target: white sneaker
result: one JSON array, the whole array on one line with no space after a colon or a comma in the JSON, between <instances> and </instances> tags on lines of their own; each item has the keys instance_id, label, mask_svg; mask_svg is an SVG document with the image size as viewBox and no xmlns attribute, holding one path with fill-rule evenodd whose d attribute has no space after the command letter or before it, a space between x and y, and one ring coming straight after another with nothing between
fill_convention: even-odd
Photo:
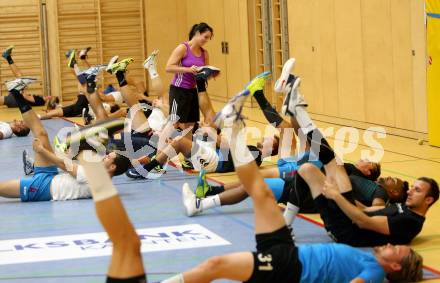
<instances>
[{"instance_id":1,"label":"white sneaker","mask_svg":"<svg viewBox=\"0 0 440 283\"><path fill-rule=\"evenodd\" d=\"M307 106L303 97L299 92L299 87L301 80L299 77L296 77L292 75L289 75L289 77L288 81L289 81L284 88L284 92L285 94L283 104L281 110L282 115L296 116L296 113L295 108L298 106Z\"/></svg>"},{"instance_id":2,"label":"white sneaker","mask_svg":"<svg viewBox=\"0 0 440 283\"><path fill-rule=\"evenodd\" d=\"M190 217L201 212L202 212L201 204L200 199L196 198L195 194L194 193L191 189L188 183L184 183L183 187L182 188L182 201L185 207L185 211L187 216Z\"/></svg>"},{"instance_id":3,"label":"white sneaker","mask_svg":"<svg viewBox=\"0 0 440 283\"><path fill-rule=\"evenodd\" d=\"M283 66L281 75L275 83L274 87L274 91L279 93L284 92L284 90L288 81L289 77L289 76L292 72L296 62L295 58L289 58L291 59L287 60Z\"/></svg>"},{"instance_id":4,"label":"white sneaker","mask_svg":"<svg viewBox=\"0 0 440 283\"><path fill-rule=\"evenodd\" d=\"M159 50L154 50L143 63L143 67L148 70L151 66L156 65L156 57L159 52Z\"/></svg>"},{"instance_id":5,"label":"white sneaker","mask_svg":"<svg viewBox=\"0 0 440 283\"><path fill-rule=\"evenodd\" d=\"M250 94L249 90L245 89L230 99L221 110L221 111L216 114L213 120L217 127L222 128L229 123L232 123L239 120L242 122L243 118L241 114L244 103L249 95Z\"/></svg>"},{"instance_id":6,"label":"white sneaker","mask_svg":"<svg viewBox=\"0 0 440 283\"><path fill-rule=\"evenodd\" d=\"M87 79L91 78L92 76L96 77L99 73L107 68L107 65L98 64L98 65L93 66L88 69L84 71L83 70L83 74L85 74Z\"/></svg>"},{"instance_id":7,"label":"white sneaker","mask_svg":"<svg viewBox=\"0 0 440 283\"><path fill-rule=\"evenodd\" d=\"M117 54L116 56L112 57L109 62L105 70L107 71L105 72L109 72L107 73L113 74L112 71L112 65L116 63L117 62L119 57L118 56Z\"/></svg>"},{"instance_id":8,"label":"white sneaker","mask_svg":"<svg viewBox=\"0 0 440 283\"><path fill-rule=\"evenodd\" d=\"M34 78L30 78L26 77L27 78L18 78L14 80L4 82L8 91L14 90L20 91L27 87L27 85L28 85L37 81L38 80Z\"/></svg>"}]
</instances>

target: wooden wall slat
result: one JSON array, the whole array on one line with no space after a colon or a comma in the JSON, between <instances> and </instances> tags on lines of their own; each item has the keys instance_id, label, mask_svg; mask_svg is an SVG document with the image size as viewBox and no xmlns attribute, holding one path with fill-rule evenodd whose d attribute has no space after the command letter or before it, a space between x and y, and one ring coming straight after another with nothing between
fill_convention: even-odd
<instances>
[{"instance_id":1,"label":"wooden wall slat","mask_svg":"<svg viewBox=\"0 0 440 283\"><path fill-rule=\"evenodd\" d=\"M38 83L33 84L28 87L28 93L43 95L45 91L44 86L43 59L41 55L42 50L41 43L40 20L39 16L40 12L40 0L8 1L0 0L0 48L1 52L10 45L15 45L12 56L16 64L24 76L30 76L38 79ZM15 78L6 61L0 57L0 77L1 85L0 89L1 95L7 95L8 93L3 83L4 82Z\"/></svg>"}]
</instances>

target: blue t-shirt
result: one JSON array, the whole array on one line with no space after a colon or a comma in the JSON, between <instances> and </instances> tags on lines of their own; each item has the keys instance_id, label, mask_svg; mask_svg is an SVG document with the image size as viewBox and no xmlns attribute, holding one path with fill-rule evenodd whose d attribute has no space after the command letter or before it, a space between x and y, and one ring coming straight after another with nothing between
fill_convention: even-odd
<instances>
[{"instance_id":1,"label":"blue t-shirt","mask_svg":"<svg viewBox=\"0 0 440 283\"><path fill-rule=\"evenodd\" d=\"M385 277L385 273L383 269L372 254L364 251L359 250L343 244L314 244L312 245L303 245L298 247L299 258L302 264L301 282L333 282L338 283L349 282L355 278L361 278L368 282L375 282L382 283Z\"/></svg>"}]
</instances>

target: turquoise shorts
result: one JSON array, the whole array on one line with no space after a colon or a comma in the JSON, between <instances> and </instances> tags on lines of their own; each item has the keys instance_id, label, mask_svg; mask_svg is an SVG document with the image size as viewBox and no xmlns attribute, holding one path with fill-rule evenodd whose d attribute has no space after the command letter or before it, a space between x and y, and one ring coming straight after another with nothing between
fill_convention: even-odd
<instances>
[{"instance_id":1,"label":"turquoise shorts","mask_svg":"<svg viewBox=\"0 0 440 283\"><path fill-rule=\"evenodd\" d=\"M34 171L34 175L32 178L20 179L20 195L21 201L26 202L48 201L52 200L50 189L51 183L54 177L58 174L58 170L56 166L49 166L47 167L35 167Z\"/></svg>"}]
</instances>

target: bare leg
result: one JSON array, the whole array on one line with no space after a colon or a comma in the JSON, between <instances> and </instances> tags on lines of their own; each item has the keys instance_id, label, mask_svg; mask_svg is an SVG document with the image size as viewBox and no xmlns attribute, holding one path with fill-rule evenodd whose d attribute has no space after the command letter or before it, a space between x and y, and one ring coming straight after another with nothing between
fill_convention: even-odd
<instances>
[{"instance_id":1,"label":"bare leg","mask_svg":"<svg viewBox=\"0 0 440 283\"><path fill-rule=\"evenodd\" d=\"M252 253L248 252L242 252L238 253L234 253L222 256L213 257L207 260L198 266L187 272L183 273L184 281L186 283L199 283L210 282L216 279L223 278L243 282L249 279L253 271L254 261Z\"/></svg>"},{"instance_id":2,"label":"bare leg","mask_svg":"<svg viewBox=\"0 0 440 283\"><path fill-rule=\"evenodd\" d=\"M15 63L13 64L9 64L9 66L11 70L16 78L22 77L23 75L17 65Z\"/></svg>"},{"instance_id":3,"label":"bare leg","mask_svg":"<svg viewBox=\"0 0 440 283\"><path fill-rule=\"evenodd\" d=\"M128 216L118 195L104 166L101 162L87 162L81 155L80 159L81 165L85 168L86 175L90 185L95 203L96 211L97 216L113 244L113 250L108 275L114 278L128 278L145 275L140 248L141 244L138 236Z\"/></svg>"},{"instance_id":4,"label":"bare leg","mask_svg":"<svg viewBox=\"0 0 440 283\"><path fill-rule=\"evenodd\" d=\"M204 115L205 123L211 124L215 115L215 111L214 110L210 99L206 91L204 92L198 92L199 104L200 109Z\"/></svg>"},{"instance_id":5,"label":"bare leg","mask_svg":"<svg viewBox=\"0 0 440 283\"><path fill-rule=\"evenodd\" d=\"M16 180L12 180L8 181L0 182L0 195L1 197L12 198L19 198L20 196L20 180L18 179Z\"/></svg>"},{"instance_id":6,"label":"bare leg","mask_svg":"<svg viewBox=\"0 0 440 283\"><path fill-rule=\"evenodd\" d=\"M40 119L42 120L49 119L56 117L63 117L64 113L62 108L57 108L49 111L45 114L41 115Z\"/></svg>"}]
</instances>

